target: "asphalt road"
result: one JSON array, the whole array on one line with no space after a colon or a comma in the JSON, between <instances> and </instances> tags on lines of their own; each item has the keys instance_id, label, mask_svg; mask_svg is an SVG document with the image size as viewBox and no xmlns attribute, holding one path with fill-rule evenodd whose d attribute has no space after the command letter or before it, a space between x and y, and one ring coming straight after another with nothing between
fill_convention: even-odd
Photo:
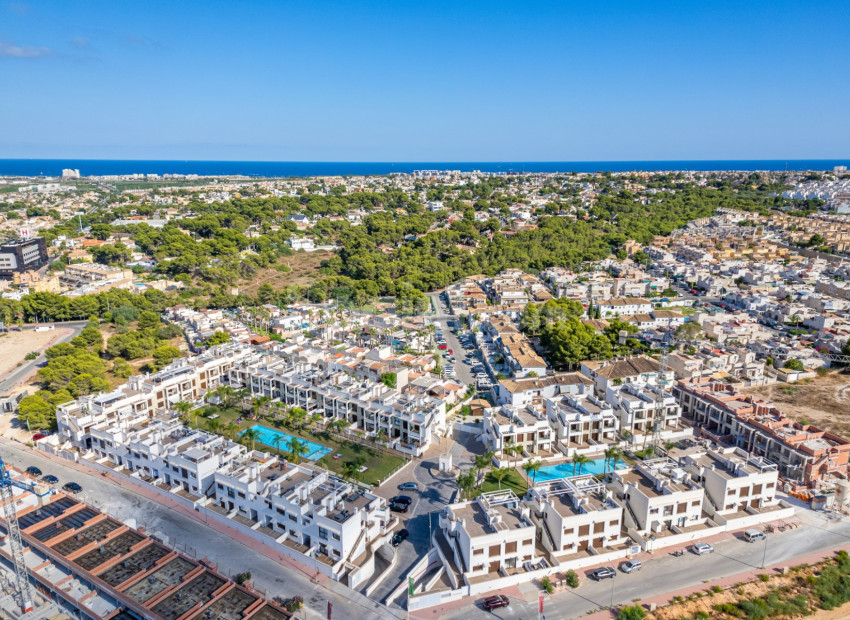
<instances>
[{"instance_id":1,"label":"asphalt road","mask_svg":"<svg viewBox=\"0 0 850 620\"><path fill-rule=\"evenodd\" d=\"M60 487L68 481L75 481L83 487L83 492L77 497L123 522L131 520L138 526L143 526L147 532L162 538L167 544L194 558L208 558L216 563L223 574L233 575L249 569L255 587L269 597L280 596L286 598L299 594L303 596L308 612L303 616L310 619L324 618L328 600L333 603L334 611L342 617L363 618L377 620L404 617L399 612L392 613L377 602L373 603L338 583L330 582L325 586L315 584L305 575L280 564L214 529L205 526L194 519L139 494L126 487L119 487L98 474L88 474L48 458L38 452L4 439L0 445L0 452L7 463L21 469L34 465L41 469L43 474L52 474L58 477Z\"/></svg>"},{"instance_id":2,"label":"asphalt road","mask_svg":"<svg viewBox=\"0 0 850 620\"><path fill-rule=\"evenodd\" d=\"M45 364L45 357L41 355L34 360L26 361L5 376L0 382L0 395L6 394L20 382L27 378L32 373ZM52 344L68 341L79 335L89 321L74 321L70 322L54 323L59 328L71 328L71 332L58 340ZM33 331L38 325L24 326L24 331Z\"/></svg>"},{"instance_id":3,"label":"asphalt road","mask_svg":"<svg viewBox=\"0 0 850 620\"><path fill-rule=\"evenodd\" d=\"M829 523L808 513L806 517L807 524L796 529L769 534L766 543L748 543L738 539L728 540L714 544L716 552L698 557L689 551L679 558L661 550L650 559L642 559L643 567L638 573L625 574L618 570L614 579L597 582L590 580L583 570L578 572L582 584L574 591L568 590L546 598L544 604L544 615L550 618L576 618L612 604L630 604L637 599L647 599L704 583L708 590L712 581L760 568L763 556L767 567L850 542L850 522ZM494 613L486 612L480 608L481 596L468 605L445 614L442 618L473 620L477 618L537 619L537 603L513 598L510 606ZM615 570L623 560L611 565Z\"/></svg>"},{"instance_id":4,"label":"asphalt road","mask_svg":"<svg viewBox=\"0 0 850 620\"><path fill-rule=\"evenodd\" d=\"M428 296L432 299L432 304L437 310L436 315L429 317L432 322L439 325L447 343L447 349L451 349L454 353L456 360L453 364L456 374L456 378L467 385L475 386L476 381L472 373L471 366L467 364L464 360L466 350L462 346L456 334L449 325L449 321L454 322L458 320L456 316L449 314L446 305L440 297L438 293L430 293ZM441 356L447 352L441 351ZM444 365L448 362L443 362Z\"/></svg>"},{"instance_id":5,"label":"asphalt road","mask_svg":"<svg viewBox=\"0 0 850 620\"><path fill-rule=\"evenodd\" d=\"M410 537L397 548L398 559L396 563L372 596L374 600L387 604L386 598L406 582L410 569L428 552L430 545L430 532L438 528L438 514L451 499L457 488L454 478L438 475L439 454L417 461L413 466L405 470L393 479L393 484L374 490L379 494L388 498L398 494L410 495L414 500L408 513L400 516L404 527L410 531ZM463 469L473 466L474 451L483 452L483 446L463 431L459 431L460 435L459 440L450 444L447 439L442 445L451 452L454 466ZM417 482L420 488L420 492L399 491L396 486L404 482ZM389 608L396 610L403 609L393 602ZM472 452L466 446L473 446ZM405 599L401 597L402 605Z\"/></svg>"}]
</instances>

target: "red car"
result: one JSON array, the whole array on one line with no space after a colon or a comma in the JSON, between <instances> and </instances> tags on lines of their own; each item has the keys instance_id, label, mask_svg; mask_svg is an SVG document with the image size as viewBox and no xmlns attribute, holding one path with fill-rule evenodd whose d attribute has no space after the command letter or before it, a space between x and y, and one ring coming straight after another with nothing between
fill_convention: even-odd
<instances>
[{"instance_id":1,"label":"red car","mask_svg":"<svg viewBox=\"0 0 850 620\"><path fill-rule=\"evenodd\" d=\"M37 441L46 437L47 435L43 433L36 433L33 437L33 441Z\"/></svg>"},{"instance_id":2,"label":"red car","mask_svg":"<svg viewBox=\"0 0 850 620\"><path fill-rule=\"evenodd\" d=\"M502 595L498 595L494 596L491 596L484 599L482 605L485 610L490 611L498 608L505 607L509 605L509 600L506 596Z\"/></svg>"},{"instance_id":3,"label":"red car","mask_svg":"<svg viewBox=\"0 0 850 620\"><path fill-rule=\"evenodd\" d=\"M452 349L448 349L448 354L453 355L453 351Z\"/></svg>"},{"instance_id":4,"label":"red car","mask_svg":"<svg viewBox=\"0 0 850 620\"><path fill-rule=\"evenodd\" d=\"M444 343L438 345L438 349L443 350L447 349L447 345Z\"/></svg>"}]
</instances>

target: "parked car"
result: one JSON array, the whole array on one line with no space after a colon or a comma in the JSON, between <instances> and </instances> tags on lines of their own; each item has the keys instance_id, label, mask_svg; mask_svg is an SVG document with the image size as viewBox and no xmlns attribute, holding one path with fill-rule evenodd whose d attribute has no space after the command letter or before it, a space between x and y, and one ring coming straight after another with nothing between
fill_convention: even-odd
<instances>
[{"instance_id":1,"label":"parked car","mask_svg":"<svg viewBox=\"0 0 850 620\"><path fill-rule=\"evenodd\" d=\"M409 537L409 531L406 529L401 529L392 536L391 543L392 547L397 547L405 540Z\"/></svg>"},{"instance_id":2,"label":"parked car","mask_svg":"<svg viewBox=\"0 0 850 620\"><path fill-rule=\"evenodd\" d=\"M48 474L41 478L42 482L50 484L54 484L58 483L59 479L56 476Z\"/></svg>"},{"instance_id":3,"label":"parked car","mask_svg":"<svg viewBox=\"0 0 850 620\"><path fill-rule=\"evenodd\" d=\"M748 542L755 542L766 539L766 535L763 531L756 529L752 529L744 532L743 537Z\"/></svg>"},{"instance_id":4,"label":"parked car","mask_svg":"<svg viewBox=\"0 0 850 620\"><path fill-rule=\"evenodd\" d=\"M43 433L35 433L37 434L33 435L33 441L37 441L44 438L48 436L47 434Z\"/></svg>"},{"instance_id":5,"label":"parked car","mask_svg":"<svg viewBox=\"0 0 850 620\"><path fill-rule=\"evenodd\" d=\"M398 495L400 496L395 496L389 500L390 503L394 503L410 505L414 501L410 496L402 495Z\"/></svg>"},{"instance_id":6,"label":"parked car","mask_svg":"<svg viewBox=\"0 0 850 620\"><path fill-rule=\"evenodd\" d=\"M438 349L443 350L447 349L447 344L445 343L441 343L439 344L438 345Z\"/></svg>"},{"instance_id":7,"label":"parked car","mask_svg":"<svg viewBox=\"0 0 850 620\"><path fill-rule=\"evenodd\" d=\"M508 597L501 595L496 595L485 598L482 603L483 608L488 611L492 611L499 608L506 607L510 604Z\"/></svg>"},{"instance_id":8,"label":"parked car","mask_svg":"<svg viewBox=\"0 0 850 620\"><path fill-rule=\"evenodd\" d=\"M405 504L395 503L391 503L389 507L392 512L407 513L409 509L409 505Z\"/></svg>"},{"instance_id":9,"label":"parked car","mask_svg":"<svg viewBox=\"0 0 850 620\"><path fill-rule=\"evenodd\" d=\"M597 581L600 581L604 579L613 578L617 575L613 568L607 567L601 567L595 570L591 574L592 578Z\"/></svg>"},{"instance_id":10,"label":"parked car","mask_svg":"<svg viewBox=\"0 0 850 620\"><path fill-rule=\"evenodd\" d=\"M705 543L695 543L692 547L693 552L698 555L706 554L714 552L714 548L711 544Z\"/></svg>"},{"instance_id":11,"label":"parked car","mask_svg":"<svg viewBox=\"0 0 850 620\"><path fill-rule=\"evenodd\" d=\"M414 482L406 482L398 485L397 489L404 491L418 491L419 489L418 483Z\"/></svg>"},{"instance_id":12,"label":"parked car","mask_svg":"<svg viewBox=\"0 0 850 620\"><path fill-rule=\"evenodd\" d=\"M41 476L42 475L42 471L37 467L33 466L29 466L26 470L26 473L32 476L37 477Z\"/></svg>"},{"instance_id":13,"label":"parked car","mask_svg":"<svg viewBox=\"0 0 850 620\"><path fill-rule=\"evenodd\" d=\"M620 568L625 573L629 573L639 571L642 567L642 563L638 560L630 560L622 564Z\"/></svg>"},{"instance_id":14,"label":"parked car","mask_svg":"<svg viewBox=\"0 0 850 620\"><path fill-rule=\"evenodd\" d=\"M62 487L63 491L74 494L80 493L83 489L80 485L74 482L68 482Z\"/></svg>"}]
</instances>

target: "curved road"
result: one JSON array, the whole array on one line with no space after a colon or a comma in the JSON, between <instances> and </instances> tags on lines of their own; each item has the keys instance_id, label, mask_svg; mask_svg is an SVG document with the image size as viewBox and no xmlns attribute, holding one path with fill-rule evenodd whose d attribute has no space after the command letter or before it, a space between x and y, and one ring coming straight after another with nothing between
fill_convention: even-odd
<instances>
[{"instance_id":1,"label":"curved road","mask_svg":"<svg viewBox=\"0 0 850 620\"><path fill-rule=\"evenodd\" d=\"M19 383L23 381L27 378L46 362L43 355L40 356L34 360L24 361L21 365L10 372L0 380L0 395L5 395L10 391ZM71 328L70 332L51 343L50 346L63 342L66 342L79 335L88 322L86 319L85 321L73 321L57 323L52 324L58 329ZM35 324L23 327L24 331L33 331L40 326Z\"/></svg>"}]
</instances>

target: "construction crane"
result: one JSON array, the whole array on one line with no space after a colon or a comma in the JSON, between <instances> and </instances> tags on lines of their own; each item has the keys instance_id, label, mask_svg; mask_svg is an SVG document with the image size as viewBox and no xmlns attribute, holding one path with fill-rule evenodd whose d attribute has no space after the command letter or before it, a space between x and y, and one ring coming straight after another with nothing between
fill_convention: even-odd
<instances>
[{"instance_id":1,"label":"construction crane","mask_svg":"<svg viewBox=\"0 0 850 620\"><path fill-rule=\"evenodd\" d=\"M14 499L12 479L0 455L0 494L2 498L3 514L10 544L10 554L16 574L16 596L23 614L33 610L33 599L24 558L23 547Z\"/></svg>"}]
</instances>

